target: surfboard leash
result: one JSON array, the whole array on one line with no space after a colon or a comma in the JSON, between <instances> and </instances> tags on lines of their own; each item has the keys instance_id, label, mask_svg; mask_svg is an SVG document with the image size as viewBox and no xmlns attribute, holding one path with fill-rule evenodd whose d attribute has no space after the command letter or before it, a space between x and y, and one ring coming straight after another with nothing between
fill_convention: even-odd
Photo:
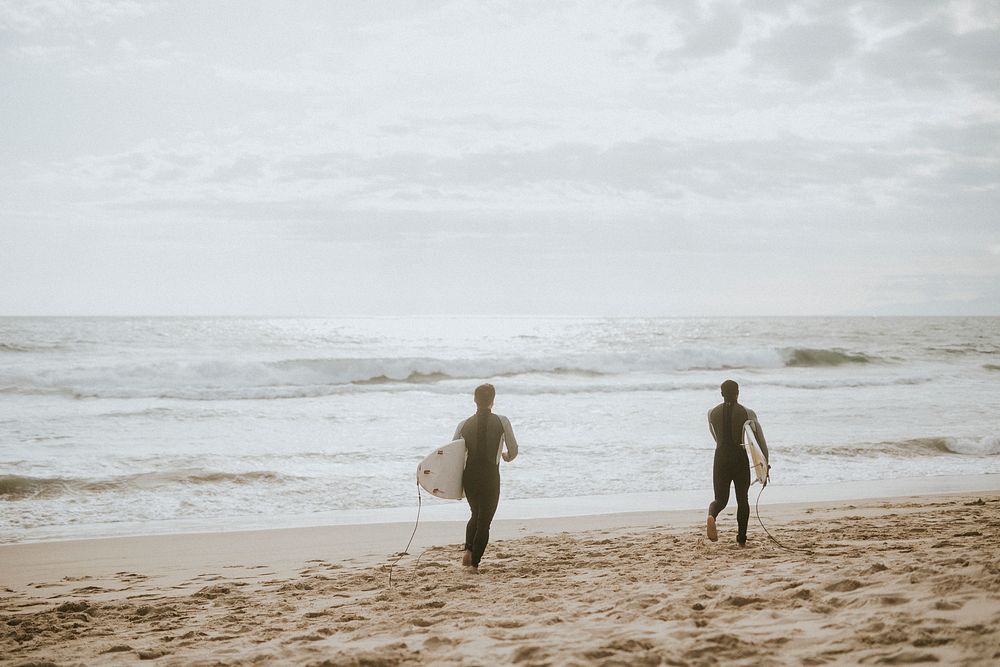
<instances>
[{"instance_id":1,"label":"surfboard leash","mask_svg":"<svg viewBox=\"0 0 1000 667\"><path fill-rule=\"evenodd\" d=\"M767 486L762 486L755 502L755 512L758 522L763 530L772 541L781 548L792 552L810 554L815 553L811 550L786 546L779 541L767 530L762 521L759 514L759 501L763 491Z\"/></svg>"},{"instance_id":2,"label":"surfboard leash","mask_svg":"<svg viewBox=\"0 0 1000 667\"><path fill-rule=\"evenodd\" d=\"M389 566L389 575L388 584L391 589L392 585L392 579L393 569L398 562L407 554L416 533L419 524L419 520L422 506L422 497L420 491L420 486L418 480L417 485L418 509L414 527L406 546L396 559Z\"/></svg>"}]
</instances>

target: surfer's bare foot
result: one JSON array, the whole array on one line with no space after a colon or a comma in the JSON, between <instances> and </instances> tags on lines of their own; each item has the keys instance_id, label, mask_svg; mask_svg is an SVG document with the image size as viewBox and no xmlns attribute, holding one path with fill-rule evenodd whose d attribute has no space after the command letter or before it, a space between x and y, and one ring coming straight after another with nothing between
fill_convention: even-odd
<instances>
[{"instance_id":1,"label":"surfer's bare foot","mask_svg":"<svg viewBox=\"0 0 1000 667\"><path fill-rule=\"evenodd\" d=\"M468 567L472 567L472 552L469 550L465 550L463 554L462 565Z\"/></svg>"},{"instance_id":2,"label":"surfer's bare foot","mask_svg":"<svg viewBox=\"0 0 1000 667\"><path fill-rule=\"evenodd\" d=\"M745 548L746 546L746 539L745 537L741 539L738 536L737 541L737 543L740 548Z\"/></svg>"},{"instance_id":3,"label":"surfer's bare foot","mask_svg":"<svg viewBox=\"0 0 1000 667\"><path fill-rule=\"evenodd\" d=\"M714 542L718 540L718 534L717 530L715 517L709 515L707 519L707 536L709 540Z\"/></svg>"}]
</instances>

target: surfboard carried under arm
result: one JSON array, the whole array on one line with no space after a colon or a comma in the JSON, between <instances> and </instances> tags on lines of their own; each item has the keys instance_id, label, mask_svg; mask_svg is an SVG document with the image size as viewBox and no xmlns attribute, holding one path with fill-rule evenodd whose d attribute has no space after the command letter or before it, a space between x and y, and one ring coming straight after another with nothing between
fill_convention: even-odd
<instances>
[{"instance_id":1,"label":"surfboard carried under arm","mask_svg":"<svg viewBox=\"0 0 1000 667\"><path fill-rule=\"evenodd\" d=\"M747 452L750 461L751 467L756 477L754 483L760 483L765 487L769 480L769 469L767 459L764 455L763 451L758 442L754 427L754 420L747 420L743 426L743 445Z\"/></svg>"}]
</instances>

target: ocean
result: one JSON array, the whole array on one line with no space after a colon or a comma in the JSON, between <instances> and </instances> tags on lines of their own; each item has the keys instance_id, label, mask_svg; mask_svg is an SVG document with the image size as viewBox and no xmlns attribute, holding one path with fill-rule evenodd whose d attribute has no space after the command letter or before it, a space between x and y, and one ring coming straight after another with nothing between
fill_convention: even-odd
<instances>
[{"instance_id":1,"label":"ocean","mask_svg":"<svg viewBox=\"0 0 1000 667\"><path fill-rule=\"evenodd\" d=\"M719 384L728 377L741 383L741 402L758 413L771 451L774 487L796 487L844 482L876 486L889 480L1000 473L1000 318L774 318L746 319L424 318L317 319L143 318L0 318L0 542L165 532L230 529L410 516L416 507L415 466L433 447L449 441L458 422L473 413L472 390L483 381L497 386L495 411L511 418L522 454L503 469L503 502L525 514L544 516L550 507L587 507L613 496L619 509L646 508L651 494L694 494L709 489L713 450L705 413L719 401Z\"/></svg>"}]
</instances>

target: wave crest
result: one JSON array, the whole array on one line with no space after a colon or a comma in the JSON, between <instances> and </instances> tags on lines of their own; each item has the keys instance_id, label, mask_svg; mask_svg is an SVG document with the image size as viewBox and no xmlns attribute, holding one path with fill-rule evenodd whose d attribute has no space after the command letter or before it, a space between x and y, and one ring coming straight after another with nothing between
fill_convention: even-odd
<instances>
[{"instance_id":1,"label":"wave crest","mask_svg":"<svg viewBox=\"0 0 1000 667\"><path fill-rule=\"evenodd\" d=\"M827 446L804 448L811 453L847 457L867 457L887 455L903 458L942 455L956 455L979 457L1000 455L1000 436L986 436L984 437L938 437L916 438L897 441L887 441L865 445L833 447Z\"/></svg>"},{"instance_id":2,"label":"wave crest","mask_svg":"<svg viewBox=\"0 0 1000 667\"><path fill-rule=\"evenodd\" d=\"M786 366L793 367L819 367L838 366L846 364L866 364L876 362L877 358L861 353L853 353L838 349L793 348L785 349Z\"/></svg>"},{"instance_id":3,"label":"wave crest","mask_svg":"<svg viewBox=\"0 0 1000 667\"><path fill-rule=\"evenodd\" d=\"M226 400L312 397L375 388L429 386L441 383L499 377L529 379L535 376L570 379L627 376L669 375L673 381L683 372L742 369L778 369L786 367L831 367L846 364L869 364L880 360L875 356L835 349L787 348L690 347L650 351L617 351L528 356L448 358L418 357L347 357L244 360L221 358L190 362L170 361L125 362L114 365L55 368L33 371L26 367L18 374L0 374L0 393L40 395L64 395L75 398L173 398L189 400Z\"/></svg>"},{"instance_id":4,"label":"wave crest","mask_svg":"<svg viewBox=\"0 0 1000 667\"><path fill-rule=\"evenodd\" d=\"M9 501L40 498L52 498L71 494L116 492L157 488L176 485L280 483L294 478L272 471L251 471L238 473L197 469L184 469L155 473L140 473L103 479L44 477L13 475L0 475L0 499Z\"/></svg>"}]
</instances>

